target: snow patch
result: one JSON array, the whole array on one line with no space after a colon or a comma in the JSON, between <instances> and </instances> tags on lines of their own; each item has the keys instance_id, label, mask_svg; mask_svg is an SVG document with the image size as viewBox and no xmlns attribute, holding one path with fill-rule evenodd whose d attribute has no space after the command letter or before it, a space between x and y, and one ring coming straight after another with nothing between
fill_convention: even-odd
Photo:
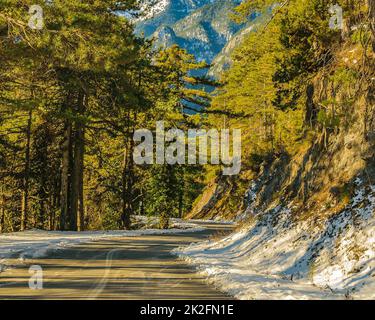
<instances>
[{"instance_id":1,"label":"snow patch","mask_svg":"<svg viewBox=\"0 0 375 320\"><path fill-rule=\"evenodd\" d=\"M253 218L251 223L242 230L219 241L207 241L175 250L175 253L195 266L207 276L208 280L223 290L240 299L342 299L346 298L365 299L375 299L375 186L363 186L362 181L357 180L357 191L350 204L342 212L319 224L313 218L295 223L290 209L277 206L263 214ZM255 195L251 193L251 198L254 199Z\"/></svg>"},{"instance_id":2,"label":"snow patch","mask_svg":"<svg viewBox=\"0 0 375 320\"><path fill-rule=\"evenodd\" d=\"M164 12L169 5L170 4L170 0L140 0L140 10L141 18L137 21L147 20L152 18Z\"/></svg>"}]
</instances>

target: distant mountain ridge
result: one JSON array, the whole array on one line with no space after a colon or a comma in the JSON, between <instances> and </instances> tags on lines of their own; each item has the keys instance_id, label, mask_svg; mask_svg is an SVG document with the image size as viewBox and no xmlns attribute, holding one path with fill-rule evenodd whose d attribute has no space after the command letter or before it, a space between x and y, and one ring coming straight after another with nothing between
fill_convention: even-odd
<instances>
[{"instance_id":1,"label":"distant mountain ridge","mask_svg":"<svg viewBox=\"0 0 375 320\"><path fill-rule=\"evenodd\" d=\"M241 3L241 0L147 0L145 3L145 17L137 22L136 27L136 34L142 34L148 38L152 38L156 39L156 46L161 47L166 47L176 44L185 49L196 57L200 61L204 60L210 64L214 62L215 64L209 73L214 76L221 72L229 62L229 56L235 44L237 44L242 31L247 25L238 25L231 20L230 14L233 9ZM238 39L235 41L230 41L233 39Z\"/></svg>"}]
</instances>

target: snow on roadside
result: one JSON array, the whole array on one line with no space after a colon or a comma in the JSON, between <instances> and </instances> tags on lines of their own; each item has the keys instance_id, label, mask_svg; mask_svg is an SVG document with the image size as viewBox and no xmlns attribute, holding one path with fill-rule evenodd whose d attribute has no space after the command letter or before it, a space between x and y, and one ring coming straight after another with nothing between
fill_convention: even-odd
<instances>
[{"instance_id":1,"label":"snow on roadside","mask_svg":"<svg viewBox=\"0 0 375 320\"><path fill-rule=\"evenodd\" d=\"M246 228L219 241L207 241L175 250L175 253L195 266L207 276L209 282L239 299L342 299L346 298L363 299L375 299L375 186L363 187L362 182L357 180L358 188L355 196L345 210L326 221L320 227L311 220L293 222L291 210L278 206L256 219Z\"/></svg>"},{"instance_id":2,"label":"snow on roadside","mask_svg":"<svg viewBox=\"0 0 375 320\"><path fill-rule=\"evenodd\" d=\"M136 229L143 229L141 230L150 229L156 229L160 222L159 216L150 216L132 215L132 226L137 225ZM178 218L170 218L170 229L179 229L183 230L186 229L197 228L197 224L202 223L202 220L195 220L193 219L185 220ZM207 224L211 223L215 224L219 222L222 224L232 224L232 222L227 222L208 220L204 220L204 223Z\"/></svg>"},{"instance_id":3,"label":"snow on roadside","mask_svg":"<svg viewBox=\"0 0 375 320\"><path fill-rule=\"evenodd\" d=\"M36 230L4 234L0 234L0 272L4 269L8 259L18 259L20 260L38 258L45 256L49 250L61 249L79 244L111 238L122 237L134 237L144 235L161 234L159 235L189 232L196 232L204 230L204 228L195 224L173 219L173 223L174 229L161 230L159 229L147 229L131 231L97 231L75 232L46 231Z\"/></svg>"}]
</instances>

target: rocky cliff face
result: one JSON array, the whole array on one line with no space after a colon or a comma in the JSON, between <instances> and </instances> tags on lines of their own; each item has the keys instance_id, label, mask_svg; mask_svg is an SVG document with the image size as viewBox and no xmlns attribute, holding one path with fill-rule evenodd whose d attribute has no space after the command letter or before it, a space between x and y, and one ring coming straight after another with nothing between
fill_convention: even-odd
<instances>
[{"instance_id":1,"label":"rocky cliff face","mask_svg":"<svg viewBox=\"0 0 375 320\"><path fill-rule=\"evenodd\" d=\"M144 10L146 14L144 18L137 22L136 33L155 38L157 46L169 46L173 44L177 44L191 53L195 55L198 60L204 60L208 63L216 62L222 64L215 69L222 71L223 65L228 63L228 56L230 51L227 46L232 40L246 26L233 23L230 18L230 11L242 1L238 0L163 0L157 1L153 0L149 0L145 2L148 8ZM216 59L219 55L220 59Z\"/></svg>"}]
</instances>

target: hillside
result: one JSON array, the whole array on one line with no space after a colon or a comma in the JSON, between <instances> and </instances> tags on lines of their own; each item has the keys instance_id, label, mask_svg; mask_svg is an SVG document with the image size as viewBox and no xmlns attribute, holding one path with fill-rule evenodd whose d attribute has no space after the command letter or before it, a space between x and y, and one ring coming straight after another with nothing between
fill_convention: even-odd
<instances>
[{"instance_id":1,"label":"hillside","mask_svg":"<svg viewBox=\"0 0 375 320\"><path fill-rule=\"evenodd\" d=\"M365 118L365 105L358 105L355 112L356 124L349 131L330 137L326 149L321 140L313 143L291 159L284 155L261 167L257 178L247 182L249 186L242 200L237 198L237 208L233 209L228 205L238 185L220 180L213 186L208 186L204 196L189 217L193 218L238 219L242 227L238 232L220 241L191 246L178 254L197 266L214 283L224 290L242 299L374 299L375 285L374 276L375 262L375 172L374 117Z\"/></svg>"},{"instance_id":2,"label":"hillside","mask_svg":"<svg viewBox=\"0 0 375 320\"><path fill-rule=\"evenodd\" d=\"M276 108L267 110L275 121L265 122L257 119L256 109L249 111L249 103L271 97L272 87L264 80L264 85L257 87L251 77L273 75L269 82L281 87L272 71L280 69L280 60L287 67L291 60L281 60L289 54L272 51L273 40L268 40L267 32L262 34L262 41L253 34L234 52L237 60L225 78L228 82L219 101L236 100L226 107L246 111L252 115L247 125L254 124L253 130L269 130L269 135L257 136L247 130L245 134L251 136L253 148L247 145L246 168L239 177L212 177L187 218L227 219L237 220L240 226L238 232L218 242L211 241L179 251L180 255L197 266L215 284L239 298L246 299L351 299L375 299L375 140L374 33L370 36L369 30L362 30L363 34L367 34L365 40L360 40L358 32L367 20L366 15L352 9L352 16L345 21L345 27L337 38L326 39L320 45L316 30L310 41L315 41L313 55L318 55L317 48L322 45L330 57L326 62L306 73L299 80L305 90L299 103L291 110L284 106L281 115ZM271 62L274 53L277 57L278 65L264 64L262 54ZM257 64L257 59L247 59L251 52L261 62L262 70L256 66L252 69L249 64ZM231 125L245 127L244 119L235 119ZM263 47L252 49L260 41L268 43ZM243 80L241 88L236 88L241 74ZM309 27L302 21L297 28ZM292 118L301 120L292 126ZM293 131L302 124L302 131ZM304 42L302 34L295 37ZM268 33L278 33L276 28ZM287 40L293 41L294 34ZM297 8L293 14L300 14ZM288 135L282 138L288 128Z\"/></svg>"}]
</instances>

